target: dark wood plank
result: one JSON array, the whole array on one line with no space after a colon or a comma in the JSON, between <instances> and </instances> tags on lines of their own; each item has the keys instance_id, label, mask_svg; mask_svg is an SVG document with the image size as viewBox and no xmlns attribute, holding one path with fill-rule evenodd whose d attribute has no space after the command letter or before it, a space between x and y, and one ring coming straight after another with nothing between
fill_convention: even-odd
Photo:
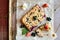
<instances>
[{"instance_id":1,"label":"dark wood plank","mask_svg":"<svg viewBox=\"0 0 60 40\"><path fill-rule=\"evenodd\" d=\"M7 32L8 28L8 4L9 4L8 0L0 0L0 40L8 40L8 30Z\"/></svg>"}]
</instances>

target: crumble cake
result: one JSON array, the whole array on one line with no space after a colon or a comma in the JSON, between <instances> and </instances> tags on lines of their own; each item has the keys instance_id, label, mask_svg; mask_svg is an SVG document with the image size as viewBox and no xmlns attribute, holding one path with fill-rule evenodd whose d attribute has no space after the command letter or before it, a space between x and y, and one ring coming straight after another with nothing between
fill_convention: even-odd
<instances>
[{"instance_id":1,"label":"crumble cake","mask_svg":"<svg viewBox=\"0 0 60 40\"><path fill-rule=\"evenodd\" d=\"M30 32L31 30L32 32L33 28L37 27L38 24L42 22L40 21L43 21L45 16L47 15L44 14L44 10L43 12L40 6L36 4L34 7L31 7L33 8L22 17L22 22Z\"/></svg>"}]
</instances>

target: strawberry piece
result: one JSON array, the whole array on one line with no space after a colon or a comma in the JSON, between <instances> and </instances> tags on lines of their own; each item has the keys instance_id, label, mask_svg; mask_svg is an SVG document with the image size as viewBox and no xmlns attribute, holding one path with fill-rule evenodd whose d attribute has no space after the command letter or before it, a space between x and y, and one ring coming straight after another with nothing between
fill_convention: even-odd
<instances>
[{"instance_id":1,"label":"strawberry piece","mask_svg":"<svg viewBox=\"0 0 60 40\"><path fill-rule=\"evenodd\" d=\"M47 30L48 29L48 25L47 24L43 27Z\"/></svg>"},{"instance_id":2,"label":"strawberry piece","mask_svg":"<svg viewBox=\"0 0 60 40\"><path fill-rule=\"evenodd\" d=\"M31 33L29 31L26 35L27 37L31 36Z\"/></svg>"},{"instance_id":3,"label":"strawberry piece","mask_svg":"<svg viewBox=\"0 0 60 40\"><path fill-rule=\"evenodd\" d=\"M44 8L48 7L48 3L47 5L46 3L41 6Z\"/></svg>"}]
</instances>

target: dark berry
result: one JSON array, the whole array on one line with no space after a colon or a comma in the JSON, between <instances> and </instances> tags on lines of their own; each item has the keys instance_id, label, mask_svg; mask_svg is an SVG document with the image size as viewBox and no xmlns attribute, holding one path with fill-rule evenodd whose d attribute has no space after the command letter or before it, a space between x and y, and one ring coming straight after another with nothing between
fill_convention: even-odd
<instances>
[{"instance_id":1,"label":"dark berry","mask_svg":"<svg viewBox=\"0 0 60 40\"><path fill-rule=\"evenodd\" d=\"M46 17L45 13L43 17Z\"/></svg>"},{"instance_id":2,"label":"dark berry","mask_svg":"<svg viewBox=\"0 0 60 40\"><path fill-rule=\"evenodd\" d=\"M46 18L47 21L51 21L51 18L49 17Z\"/></svg>"},{"instance_id":3,"label":"dark berry","mask_svg":"<svg viewBox=\"0 0 60 40\"><path fill-rule=\"evenodd\" d=\"M32 33L31 36L35 37L37 35L34 33Z\"/></svg>"},{"instance_id":4,"label":"dark berry","mask_svg":"<svg viewBox=\"0 0 60 40\"><path fill-rule=\"evenodd\" d=\"M26 18L28 22L29 19L30 18Z\"/></svg>"},{"instance_id":5,"label":"dark berry","mask_svg":"<svg viewBox=\"0 0 60 40\"><path fill-rule=\"evenodd\" d=\"M40 12L40 10L37 11Z\"/></svg>"},{"instance_id":6,"label":"dark berry","mask_svg":"<svg viewBox=\"0 0 60 40\"><path fill-rule=\"evenodd\" d=\"M20 28L24 28L25 26L26 25L21 25Z\"/></svg>"},{"instance_id":7,"label":"dark berry","mask_svg":"<svg viewBox=\"0 0 60 40\"><path fill-rule=\"evenodd\" d=\"M36 32L35 30L35 34L39 33L40 32Z\"/></svg>"},{"instance_id":8,"label":"dark berry","mask_svg":"<svg viewBox=\"0 0 60 40\"><path fill-rule=\"evenodd\" d=\"M35 27L37 26L32 26L31 28L31 32Z\"/></svg>"},{"instance_id":9,"label":"dark berry","mask_svg":"<svg viewBox=\"0 0 60 40\"><path fill-rule=\"evenodd\" d=\"M37 18L37 16L33 16L33 20L36 20Z\"/></svg>"}]
</instances>

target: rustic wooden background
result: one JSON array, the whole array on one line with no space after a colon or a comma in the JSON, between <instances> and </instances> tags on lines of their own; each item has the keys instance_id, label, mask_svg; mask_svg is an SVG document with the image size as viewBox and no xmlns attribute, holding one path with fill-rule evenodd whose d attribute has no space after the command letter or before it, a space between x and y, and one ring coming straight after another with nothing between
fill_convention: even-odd
<instances>
[{"instance_id":1,"label":"rustic wooden background","mask_svg":"<svg viewBox=\"0 0 60 40\"><path fill-rule=\"evenodd\" d=\"M0 40L8 40L8 16L9 18L8 13L8 8L9 0L0 0Z\"/></svg>"}]
</instances>

